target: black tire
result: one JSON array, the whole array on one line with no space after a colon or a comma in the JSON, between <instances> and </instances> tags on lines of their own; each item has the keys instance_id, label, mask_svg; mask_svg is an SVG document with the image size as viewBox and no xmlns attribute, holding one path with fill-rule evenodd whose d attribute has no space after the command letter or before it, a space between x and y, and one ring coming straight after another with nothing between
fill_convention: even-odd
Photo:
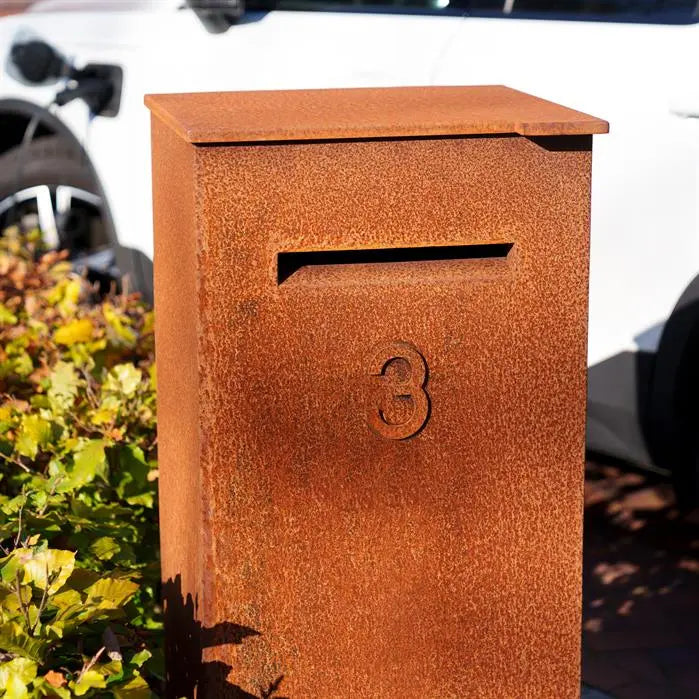
<instances>
[{"instance_id":1,"label":"black tire","mask_svg":"<svg viewBox=\"0 0 699 699\"><path fill-rule=\"evenodd\" d=\"M24 147L20 145L10 149L0 156L0 198L4 198L21 188L43 184L60 184L73 186L92 192L97 191L96 183L90 165L81 151L60 136L44 136L31 142Z\"/></svg>"},{"instance_id":2,"label":"black tire","mask_svg":"<svg viewBox=\"0 0 699 699\"><path fill-rule=\"evenodd\" d=\"M40 185L59 186L64 185L86 192L100 198L100 189L90 164L80 147L59 136L42 136L24 146L20 145L10 149L0 156L0 202L18 192ZM83 255L105 247L109 244L107 222L104 210L100 205L99 210L91 213L91 221L81 220L87 215L77 209L70 214L74 219L67 222L60 236L60 246L69 249L72 255Z\"/></svg>"},{"instance_id":3,"label":"black tire","mask_svg":"<svg viewBox=\"0 0 699 699\"><path fill-rule=\"evenodd\" d=\"M686 289L669 318L662 335L656 358L650 397L651 413L648 428L652 453L655 462L671 469L678 504L686 510L699 506L699 276Z\"/></svg>"}]
</instances>

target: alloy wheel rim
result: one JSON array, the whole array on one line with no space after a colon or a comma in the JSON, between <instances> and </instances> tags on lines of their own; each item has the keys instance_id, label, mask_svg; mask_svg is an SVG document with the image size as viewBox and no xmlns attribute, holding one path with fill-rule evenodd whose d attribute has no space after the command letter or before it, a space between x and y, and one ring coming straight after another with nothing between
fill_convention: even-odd
<instances>
[{"instance_id":1,"label":"alloy wheel rim","mask_svg":"<svg viewBox=\"0 0 699 699\"><path fill-rule=\"evenodd\" d=\"M43 184L24 188L0 200L0 229L20 222L26 216L36 216L38 227L41 231L44 244L50 249L58 249L61 245L61 226L72 209L86 209L101 219L102 198L95 194L71 185L55 185ZM15 220L12 219L15 212Z\"/></svg>"}]
</instances>

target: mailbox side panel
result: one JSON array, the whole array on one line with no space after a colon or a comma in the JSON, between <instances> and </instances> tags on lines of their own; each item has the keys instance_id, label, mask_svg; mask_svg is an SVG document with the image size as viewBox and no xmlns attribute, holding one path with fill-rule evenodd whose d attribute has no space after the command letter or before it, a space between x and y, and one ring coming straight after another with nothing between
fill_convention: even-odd
<instances>
[{"instance_id":1,"label":"mailbox side panel","mask_svg":"<svg viewBox=\"0 0 699 699\"><path fill-rule=\"evenodd\" d=\"M226 696L361 697L577 697L579 693L582 492L584 443L591 139L530 139L518 137L279 144L201 148L201 178L205 219L201 257L201 349L203 498L210 513L211 564L205 569L208 623L221 630L204 652L207 696ZM511 244L510 253L488 259L476 257L439 258L439 248L478 250ZM345 250L386 251L353 265L330 257L294 255ZM287 277L279 272L280 253L306 263ZM419 261L398 260L391 250L433 249ZM409 423L417 410L425 412L406 434L391 432Z\"/></svg>"},{"instance_id":2,"label":"mailbox side panel","mask_svg":"<svg viewBox=\"0 0 699 699\"><path fill-rule=\"evenodd\" d=\"M167 642L168 696L194 696L200 664L199 632L200 582L200 554L204 537L199 469L200 447L199 433L198 310L198 233L196 223L196 148L181 139L154 116L152 123L155 306L156 310L156 361L158 377L158 394L159 505L161 541L161 559Z\"/></svg>"}]
</instances>

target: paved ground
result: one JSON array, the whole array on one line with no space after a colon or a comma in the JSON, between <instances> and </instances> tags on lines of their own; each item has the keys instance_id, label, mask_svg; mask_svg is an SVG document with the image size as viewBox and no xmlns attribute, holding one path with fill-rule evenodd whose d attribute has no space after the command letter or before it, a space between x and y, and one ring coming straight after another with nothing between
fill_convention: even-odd
<instances>
[{"instance_id":1,"label":"paved ground","mask_svg":"<svg viewBox=\"0 0 699 699\"><path fill-rule=\"evenodd\" d=\"M616 468L589 463L587 468L586 491L584 557L583 662L584 698L597 699L606 695L618 699L699 699L699 518L696 514L682 517L675 507L671 490L667 483Z\"/></svg>"},{"instance_id":2,"label":"paved ground","mask_svg":"<svg viewBox=\"0 0 699 699\"><path fill-rule=\"evenodd\" d=\"M584 684L581 691L581 699L614 699L610 695L594 688L592 688Z\"/></svg>"}]
</instances>

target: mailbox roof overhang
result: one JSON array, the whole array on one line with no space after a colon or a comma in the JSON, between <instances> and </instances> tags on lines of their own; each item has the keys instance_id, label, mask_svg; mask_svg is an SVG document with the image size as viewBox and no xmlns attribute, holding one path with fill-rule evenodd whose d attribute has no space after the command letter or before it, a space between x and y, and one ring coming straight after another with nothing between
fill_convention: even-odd
<instances>
[{"instance_id":1,"label":"mailbox roof overhang","mask_svg":"<svg viewBox=\"0 0 699 699\"><path fill-rule=\"evenodd\" d=\"M568 136L608 133L608 122L504 86L475 86L470 87L414 87L228 92L147 95L145 101L150 110L184 139L194 144L302 141L508 134L527 136Z\"/></svg>"}]
</instances>

